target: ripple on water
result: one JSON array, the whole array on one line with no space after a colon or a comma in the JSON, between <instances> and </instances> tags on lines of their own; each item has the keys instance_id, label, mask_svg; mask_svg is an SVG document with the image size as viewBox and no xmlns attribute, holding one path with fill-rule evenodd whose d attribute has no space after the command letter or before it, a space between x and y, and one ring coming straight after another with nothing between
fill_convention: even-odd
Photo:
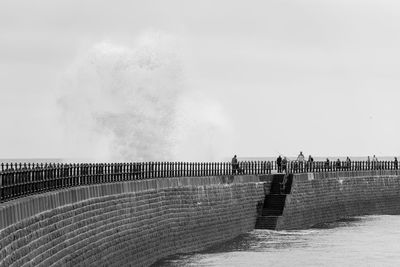
<instances>
[{"instance_id":1,"label":"ripple on water","mask_svg":"<svg viewBox=\"0 0 400 267\"><path fill-rule=\"evenodd\" d=\"M232 240L198 253L173 256L157 263L153 266L287 266L400 266L400 247L399 243L400 237L400 216L365 216L348 218L335 222L321 224L307 230L287 231L255 230Z\"/></svg>"}]
</instances>

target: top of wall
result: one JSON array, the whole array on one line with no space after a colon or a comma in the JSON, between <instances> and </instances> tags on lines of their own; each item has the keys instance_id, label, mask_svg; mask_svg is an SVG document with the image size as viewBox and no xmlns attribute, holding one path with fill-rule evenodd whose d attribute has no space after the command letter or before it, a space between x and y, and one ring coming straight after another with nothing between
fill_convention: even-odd
<instances>
[{"instance_id":1,"label":"top of wall","mask_svg":"<svg viewBox=\"0 0 400 267\"><path fill-rule=\"evenodd\" d=\"M307 173L300 173L294 174L294 179L298 180L299 181L306 181L319 180L333 178L338 178L336 179L345 178L357 178L371 176L399 176L400 174L400 170L362 170L358 171L351 171L329 172Z\"/></svg>"}]
</instances>

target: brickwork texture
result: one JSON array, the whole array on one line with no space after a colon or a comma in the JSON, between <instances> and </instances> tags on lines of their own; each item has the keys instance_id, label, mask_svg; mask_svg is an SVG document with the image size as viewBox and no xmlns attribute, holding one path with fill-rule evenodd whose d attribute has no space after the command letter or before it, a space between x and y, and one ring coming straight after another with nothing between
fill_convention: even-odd
<instances>
[{"instance_id":1,"label":"brickwork texture","mask_svg":"<svg viewBox=\"0 0 400 267\"><path fill-rule=\"evenodd\" d=\"M167 256L179 253L198 251L233 238L254 228L257 215L257 203L263 200L265 193L269 191L270 176L261 177L255 176L223 176L213 177L176 178L144 180L110 184L103 184L73 188L31 196L0 204L0 266L147 266Z\"/></svg>"},{"instance_id":2,"label":"brickwork texture","mask_svg":"<svg viewBox=\"0 0 400 267\"><path fill-rule=\"evenodd\" d=\"M321 223L334 221L348 217L367 215L396 215L400 214L400 171L389 171L378 170L374 171L360 171L329 173L295 174L294 176L291 194L287 196L284 210L282 216L278 219L277 230L298 229L305 229Z\"/></svg>"}]
</instances>

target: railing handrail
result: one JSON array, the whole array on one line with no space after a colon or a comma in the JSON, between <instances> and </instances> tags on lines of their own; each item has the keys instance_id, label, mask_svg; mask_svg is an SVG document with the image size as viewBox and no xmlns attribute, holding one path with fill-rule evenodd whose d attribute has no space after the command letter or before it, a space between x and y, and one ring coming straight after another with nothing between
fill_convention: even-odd
<instances>
[{"instance_id":1,"label":"railing handrail","mask_svg":"<svg viewBox=\"0 0 400 267\"><path fill-rule=\"evenodd\" d=\"M71 187L96 184L159 178L176 177L184 177L215 176L241 174L251 175L270 174L272 170L279 170L290 173L319 172L327 172L373 170L398 170L398 161L315 161L288 161L286 165L278 166L277 161L240 161L236 167L229 162L136 162L104 163L0 163L0 201L3 202L12 199L34 194Z\"/></svg>"}]
</instances>

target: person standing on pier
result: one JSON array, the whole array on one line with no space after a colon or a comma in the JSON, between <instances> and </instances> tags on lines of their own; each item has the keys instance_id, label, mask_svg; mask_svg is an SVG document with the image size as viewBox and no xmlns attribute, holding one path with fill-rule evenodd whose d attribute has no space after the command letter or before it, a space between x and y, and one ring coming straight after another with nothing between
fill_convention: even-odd
<instances>
[{"instance_id":1,"label":"person standing on pier","mask_svg":"<svg viewBox=\"0 0 400 267\"><path fill-rule=\"evenodd\" d=\"M280 154L276 161L277 169L278 173L281 173L282 171L282 158Z\"/></svg>"},{"instance_id":2,"label":"person standing on pier","mask_svg":"<svg viewBox=\"0 0 400 267\"><path fill-rule=\"evenodd\" d=\"M297 158L297 161L302 162L304 162L305 158L301 150L300 153Z\"/></svg>"},{"instance_id":3,"label":"person standing on pier","mask_svg":"<svg viewBox=\"0 0 400 267\"><path fill-rule=\"evenodd\" d=\"M302 173L303 170L303 167L305 159L305 158L301 150L300 153L297 158L298 165L299 169Z\"/></svg>"},{"instance_id":4,"label":"person standing on pier","mask_svg":"<svg viewBox=\"0 0 400 267\"><path fill-rule=\"evenodd\" d=\"M349 171L351 168L351 160L348 156L346 159L346 167Z\"/></svg>"},{"instance_id":5,"label":"person standing on pier","mask_svg":"<svg viewBox=\"0 0 400 267\"><path fill-rule=\"evenodd\" d=\"M312 171L314 167L313 164L314 160L312 156L310 155L309 155L307 163L307 169L311 171L311 169Z\"/></svg>"},{"instance_id":6,"label":"person standing on pier","mask_svg":"<svg viewBox=\"0 0 400 267\"><path fill-rule=\"evenodd\" d=\"M232 159L232 170L233 174L237 174L239 166L238 160L237 159L237 155L233 155L235 156Z\"/></svg>"},{"instance_id":7,"label":"person standing on pier","mask_svg":"<svg viewBox=\"0 0 400 267\"><path fill-rule=\"evenodd\" d=\"M341 162L339 158L338 158L336 162L336 169L339 170L340 170L341 166Z\"/></svg>"},{"instance_id":8,"label":"person standing on pier","mask_svg":"<svg viewBox=\"0 0 400 267\"><path fill-rule=\"evenodd\" d=\"M398 161L396 156L394 159L394 169L396 169L397 171L398 167Z\"/></svg>"},{"instance_id":9,"label":"person standing on pier","mask_svg":"<svg viewBox=\"0 0 400 267\"><path fill-rule=\"evenodd\" d=\"M325 162L325 169L330 169L330 161L328 157Z\"/></svg>"},{"instance_id":10,"label":"person standing on pier","mask_svg":"<svg viewBox=\"0 0 400 267\"><path fill-rule=\"evenodd\" d=\"M373 154L372 165L373 169L378 169L378 160L376 156L374 155Z\"/></svg>"}]
</instances>

